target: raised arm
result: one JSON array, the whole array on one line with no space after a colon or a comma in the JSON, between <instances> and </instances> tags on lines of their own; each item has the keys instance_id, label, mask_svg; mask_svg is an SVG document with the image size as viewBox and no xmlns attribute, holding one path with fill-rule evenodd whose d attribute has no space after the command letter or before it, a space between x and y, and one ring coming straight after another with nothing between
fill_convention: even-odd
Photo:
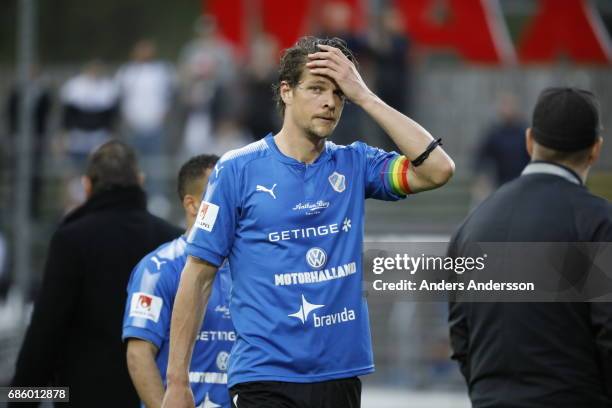
<instances>
[{"instance_id":1,"label":"raised arm","mask_svg":"<svg viewBox=\"0 0 612 408\"><path fill-rule=\"evenodd\" d=\"M167 388L162 407L169 408L194 408L194 401L189 382L188 372L197 332L203 321L205 311L210 295L217 267L205 261L189 256L181 276L179 287L174 304L171 323L169 360L167 374Z\"/></svg>"},{"instance_id":2,"label":"raised arm","mask_svg":"<svg viewBox=\"0 0 612 408\"><path fill-rule=\"evenodd\" d=\"M391 138L407 158L412 161L418 158L434 140L427 130L411 119L389 106L371 91L367 87L358 72L354 64L337 48L320 44L320 52L309 55L310 61L306 64L312 74L328 76L334 80L346 97L366 111L384 130ZM440 146L432 150L428 158L420 166L410 166L408 173L408 180L412 192L424 191L442 186L451 178L454 172L454 162L444 151Z\"/></svg>"}]
</instances>

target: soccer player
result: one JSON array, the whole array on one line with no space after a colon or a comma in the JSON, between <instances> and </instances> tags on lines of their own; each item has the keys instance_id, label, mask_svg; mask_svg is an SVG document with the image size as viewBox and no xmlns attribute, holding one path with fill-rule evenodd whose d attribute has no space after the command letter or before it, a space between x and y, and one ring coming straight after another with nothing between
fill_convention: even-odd
<instances>
[{"instance_id":1,"label":"soccer player","mask_svg":"<svg viewBox=\"0 0 612 408\"><path fill-rule=\"evenodd\" d=\"M185 251L186 240L183 236L161 246L143 258L133 271L128 287L128 295L123 324L123 339L127 342L127 359L130 376L143 403L147 408L160 407L163 399L169 348L169 338L171 313L181 273L187 258ZM199 332L195 335L195 353L190 367L189 382L199 408L230 407L230 402L227 387L227 362L235 337L228 306L230 288L229 271L223 266L212 283L212 290L205 319ZM202 155L191 158L180 168L178 180L178 192L184 208L188 231L195 221L204 187L218 157L211 155Z\"/></svg>"},{"instance_id":2,"label":"soccer player","mask_svg":"<svg viewBox=\"0 0 612 408\"><path fill-rule=\"evenodd\" d=\"M374 369L367 306L362 289L362 252L364 224L364 199L399 200L409 194L440 187L447 182L454 172L454 163L429 133L415 122L387 105L368 89L357 71L354 58L342 40L305 37L284 52L280 63L277 96L284 123L280 132L245 147L225 154L215 167L195 225L188 237L188 259L182 275L172 317L167 389L163 407L194 407L188 381L188 368L198 324L207 301L218 266L229 257L233 287L230 308L237 336L228 367L228 382L234 407L286 407L347 408L360 406L361 383L357 376L371 373ZM336 145L328 140L340 117L346 99L357 104L387 132L403 154L389 153L360 142L347 146Z\"/></svg>"}]
</instances>

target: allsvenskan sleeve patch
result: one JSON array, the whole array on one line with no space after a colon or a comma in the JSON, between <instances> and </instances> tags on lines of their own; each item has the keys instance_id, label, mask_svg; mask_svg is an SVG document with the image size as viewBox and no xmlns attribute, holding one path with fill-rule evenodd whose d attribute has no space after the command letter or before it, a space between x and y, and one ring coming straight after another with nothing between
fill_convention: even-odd
<instances>
[{"instance_id":1,"label":"allsvenskan sleeve patch","mask_svg":"<svg viewBox=\"0 0 612 408\"><path fill-rule=\"evenodd\" d=\"M158 322L163 304L163 298L141 292L137 292L132 295L129 316L132 317L148 319L153 321Z\"/></svg>"},{"instance_id":2,"label":"allsvenskan sleeve patch","mask_svg":"<svg viewBox=\"0 0 612 408\"><path fill-rule=\"evenodd\" d=\"M219 211L219 206L205 201L202 201L201 205L198 212L197 218L195 223L196 227L207 231L211 232L213 228L217 218Z\"/></svg>"}]
</instances>

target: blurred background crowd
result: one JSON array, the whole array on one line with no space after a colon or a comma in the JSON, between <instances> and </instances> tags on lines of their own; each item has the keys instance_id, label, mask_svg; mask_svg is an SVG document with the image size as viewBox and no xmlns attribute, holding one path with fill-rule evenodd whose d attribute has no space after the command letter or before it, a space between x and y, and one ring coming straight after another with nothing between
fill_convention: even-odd
<instances>
[{"instance_id":1,"label":"blurred background crowd","mask_svg":"<svg viewBox=\"0 0 612 408\"><path fill-rule=\"evenodd\" d=\"M443 138L445 147L458 166L453 182L436 192L409 198L403 206L371 201L367 208L366 241L445 241L471 208L501 184L517 176L528 161L524 145L524 134L535 99L542 88L553 85L574 85L592 90L601 99L604 129L610 127L612 113L612 2L605 0L501 0L497 1L409 0L322 0L286 2L273 0L189 1L175 2L132 0L34 2L32 23L33 58L27 69L30 97L30 180L22 180L18 172L21 109L24 87L19 80L18 57L25 32L20 32L21 2L4 1L0 18L0 340L0 386L9 379L24 323L17 312L35 295L50 236L62 216L85 200L80 178L89 151L110 138L121 138L135 148L144 171L150 211L179 225L182 213L175 198L175 179L178 168L188 157L202 153L222 154L279 130L281 121L271 97L280 52L300 35L337 36L345 39L358 58L365 81L384 101L422 123L434 136ZM367 382L415 390L464 390L456 367L450 362L444 304L400 302L374 298L370 300L377 371ZM589 6L588 15L603 45L604 60L582 55L569 43L545 61L524 62L529 50L514 55L536 15L554 3L554 9ZM507 40L496 60L468 53L435 39L443 30L426 37L428 28L419 27L410 9L426 11L430 27L448 27L451 37L457 22L493 16ZM390 140L359 110L348 102L332 141L342 145L361 140L386 149L395 149ZM598 194L612 198L612 149L608 140L589 186ZM17 286L15 235L22 227L29 230L28 248L22 248L29 260L28 278ZM30 200L19 203L15 191L20 183L28 185ZM27 226L16 222L16 207L27 207Z\"/></svg>"}]
</instances>

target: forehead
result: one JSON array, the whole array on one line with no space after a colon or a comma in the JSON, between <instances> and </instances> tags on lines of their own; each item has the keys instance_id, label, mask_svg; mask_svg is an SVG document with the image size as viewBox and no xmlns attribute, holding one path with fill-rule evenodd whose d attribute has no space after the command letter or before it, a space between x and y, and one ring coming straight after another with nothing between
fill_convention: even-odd
<instances>
[{"instance_id":1,"label":"forehead","mask_svg":"<svg viewBox=\"0 0 612 408\"><path fill-rule=\"evenodd\" d=\"M336 83L330 78L326 76L320 75L315 75L309 72L309 71L306 67L302 72L299 81L304 84L312 85L316 84L337 89L338 87Z\"/></svg>"}]
</instances>

